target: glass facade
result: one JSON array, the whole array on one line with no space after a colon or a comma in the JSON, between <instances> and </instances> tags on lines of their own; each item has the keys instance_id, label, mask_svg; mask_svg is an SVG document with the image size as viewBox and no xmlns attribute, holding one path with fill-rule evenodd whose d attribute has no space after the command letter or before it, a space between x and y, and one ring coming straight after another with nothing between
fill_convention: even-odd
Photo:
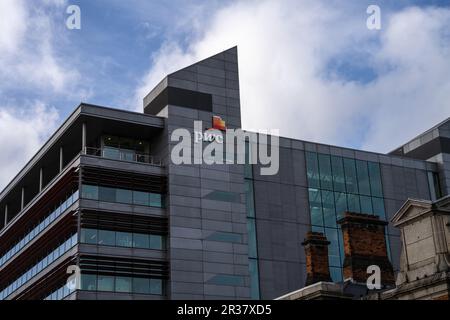
<instances>
[{"instance_id":1,"label":"glass facade","mask_svg":"<svg viewBox=\"0 0 450 320\"><path fill-rule=\"evenodd\" d=\"M324 233L330 242L329 249L329 255L330 271L333 281L342 281L342 266L344 258L342 233L337 221L342 218L345 211L378 215L382 220L386 220L381 178L380 167L378 163L311 152L306 152L306 159L311 223L313 231Z\"/></svg>"},{"instance_id":2,"label":"glass facade","mask_svg":"<svg viewBox=\"0 0 450 320\"><path fill-rule=\"evenodd\" d=\"M77 244L78 238L78 234L75 234L60 245L44 258L42 259L7 287L0 292L0 300L4 300L6 298L18 289L23 285L34 277L56 260L67 252L73 247Z\"/></svg>"},{"instance_id":3,"label":"glass facade","mask_svg":"<svg viewBox=\"0 0 450 320\"><path fill-rule=\"evenodd\" d=\"M162 194L137 191L108 187L89 185L82 185L82 198L86 199L103 201L138 205L163 208L163 198Z\"/></svg>"},{"instance_id":4,"label":"glass facade","mask_svg":"<svg viewBox=\"0 0 450 320\"><path fill-rule=\"evenodd\" d=\"M78 190L72 194L65 200L61 202L61 204L57 205L55 209L51 211L48 215L27 234L0 258L0 267L4 265L8 261L20 251L30 242L35 238L43 231L54 221L69 208L72 204L78 200L79 196Z\"/></svg>"},{"instance_id":5,"label":"glass facade","mask_svg":"<svg viewBox=\"0 0 450 320\"><path fill-rule=\"evenodd\" d=\"M113 276L90 274L81 274L81 290L90 291L116 292L121 293L128 293L152 295L163 295L163 280L159 279L117 276ZM64 286L53 292L43 300L62 300L74 291L73 289L69 289L67 285Z\"/></svg>"},{"instance_id":6,"label":"glass facade","mask_svg":"<svg viewBox=\"0 0 450 320\"><path fill-rule=\"evenodd\" d=\"M160 235L125 232L90 229L81 229L80 243L111 246L133 248L161 250L165 250L165 237Z\"/></svg>"},{"instance_id":7,"label":"glass facade","mask_svg":"<svg viewBox=\"0 0 450 320\"><path fill-rule=\"evenodd\" d=\"M252 166L249 160L249 144L246 142L246 163L244 167L245 185L246 210L247 214L248 243L249 266L250 282L250 297L255 300L260 299L259 274L257 240L256 227L254 194L253 177Z\"/></svg>"}]
</instances>

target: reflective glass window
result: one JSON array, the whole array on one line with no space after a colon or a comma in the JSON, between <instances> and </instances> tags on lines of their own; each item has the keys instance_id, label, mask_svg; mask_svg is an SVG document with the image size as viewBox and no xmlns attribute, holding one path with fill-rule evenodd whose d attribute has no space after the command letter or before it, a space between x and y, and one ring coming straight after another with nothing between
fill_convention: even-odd
<instances>
[{"instance_id":1,"label":"reflective glass window","mask_svg":"<svg viewBox=\"0 0 450 320\"><path fill-rule=\"evenodd\" d=\"M382 219L385 219L386 216L385 213L384 201L383 198L380 198L372 197L373 211L374 214L378 216Z\"/></svg>"},{"instance_id":2,"label":"reflective glass window","mask_svg":"<svg viewBox=\"0 0 450 320\"><path fill-rule=\"evenodd\" d=\"M122 277L118 276L115 280L115 291L117 292L130 293L132 288L132 279L129 277Z\"/></svg>"},{"instance_id":3,"label":"reflective glass window","mask_svg":"<svg viewBox=\"0 0 450 320\"><path fill-rule=\"evenodd\" d=\"M133 191L133 203L137 205L149 205L149 194L145 192L137 191Z\"/></svg>"},{"instance_id":4,"label":"reflective glass window","mask_svg":"<svg viewBox=\"0 0 450 320\"><path fill-rule=\"evenodd\" d=\"M151 193L150 196L150 206L155 207L162 207L162 195L160 194L155 193Z\"/></svg>"},{"instance_id":5,"label":"reflective glass window","mask_svg":"<svg viewBox=\"0 0 450 320\"><path fill-rule=\"evenodd\" d=\"M328 227L336 227L336 219L334 202L334 195L332 191L327 191L323 190L322 193L322 204L324 221L324 225Z\"/></svg>"},{"instance_id":6,"label":"reflective glass window","mask_svg":"<svg viewBox=\"0 0 450 320\"><path fill-rule=\"evenodd\" d=\"M163 242L163 236L159 235L150 235L150 247L151 249L162 250L164 245Z\"/></svg>"},{"instance_id":7,"label":"reflective glass window","mask_svg":"<svg viewBox=\"0 0 450 320\"><path fill-rule=\"evenodd\" d=\"M346 193L340 193L336 192L334 193L335 199L335 205L337 220L343 218L344 214L344 212L348 210L347 205Z\"/></svg>"},{"instance_id":8,"label":"reflective glass window","mask_svg":"<svg viewBox=\"0 0 450 320\"><path fill-rule=\"evenodd\" d=\"M250 283L250 289L251 299L257 300L260 299L259 280L259 274L258 261L255 259L249 259L249 263Z\"/></svg>"},{"instance_id":9,"label":"reflective glass window","mask_svg":"<svg viewBox=\"0 0 450 320\"><path fill-rule=\"evenodd\" d=\"M348 209L350 212L354 212L359 213L360 211L360 209L359 196L352 194L348 194L347 197L347 201Z\"/></svg>"},{"instance_id":10,"label":"reflective glass window","mask_svg":"<svg viewBox=\"0 0 450 320\"><path fill-rule=\"evenodd\" d=\"M358 181L359 192L360 194L370 196L370 184L368 170L367 162L366 161L356 160L357 175Z\"/></svg>"},{"instance_id":11,"label":"reflective glass window","mask_svg":"<svg viewBox=\"0 0 450 320\"><path fill-rule=\"evenodd\" d=\"M330 190L332 190L333 186L330 157L329 155L319 154L318 157L319 166L320 182L320 188Z\"/></svg>"},{"instance_id":12,"label":"reflective glass window","mask_svg":"<svg viewBox=\"0 0 450 320\"><path fill-rule=\"evenodd\" d=\"M133 193L131 190L117 189L116 190L116 198L117 202L121 203L132 204L133 202Z\"/></svg>"},{"instance_id":13,"label":"reflective glass window","mask_svg":"<svg viewBox=\"0 0 450 320\"><path fill-rule=\"evenodd\" d=\"M98 200L98 186L84 185L82 187L82 198L87 199Z\"/></svg>"},{"instance_id":14,"label":"reflective glass window","mask_svg":"<svg viewBox=\"0 0 450 320\"><path fill-rule=\"evenodd\" d=\"M250 180L245 180L245 187L246 203L246 207L247 217L254 217L255 215L254 202L254 193L253 182Z\"/></svg>"},{"instance_id":15,"label":"reflective glass window","mask_svg":"<svg viewBox=\"0 0 450 320\"><path fill-rule=\"evenodd\" d=\"M331 161L333 177L333 185L334 191L344 192L346 191L345 186L345 177L343 163L342 158L337 156L331 156Z\"/></svg>"},{"instance_id":16,"label":"reflective glass window","mask_svg":"<svg viewBox=\"0 0 450 320\"><path fill-rule=\"evenodd\" d=\"M339 246L338 236L337 229L331 228L325 228L325 233L328 241L330 241L330 245L328 247L329 260L329 264L332 266L336 266L340 267L341 265L340 257Z\"/></svg>"},{"instance_id":17,"label":"reflective glass window","mask_svg":"<svg viewBox=\"0 0 450 320\"><path fill-rule=\"evenodd\" d=\"M380 168L379 164L374 162L368 162L369 175L370 179L371 194L372 196L381 197L383 196L382 187L381 177Z\"/></svg>"},{"instance_id":18,"label":"reflective glass window","mask_svg":"<svg viewBox=\"0 0 450 320\"><path fill-rule=\"evenodd\" d=\"M353 193L357 194L358 192L357 176L356 172L355 159L343 158L344 169L345 175L346 185L346 189L348 193Z\"/></svg>"},{"instance_id":19,"label":"reflective glass window","mask_svg":"<svg viewBox=\"0 0 450 320\"><path fill-rule=\"evenodd\" d=\"M162 280L160 279L150 279L150 290L151 294L162 295L163 293L163 289Z\"/></svg>"},{"instance_id":20,"label":"reflective glass window","mask_svg":"<svg viewBox=\"0 0 450 320\"><path fill-rule=\"evenodd\" d=\"M133 292L139 294L150 294L150 279L146 278L133 278Z\"/></svg>"},{"instance_id":21,"label":"reflective glass window","mask_svg":"<svg viewBox=\"0 0 450 320\"><path fill-rule=\"evenodd\" d=\"M311 217L311 224L317 226L323 226L323 218L322 207L321 194L319 190L317 189L311 189L310 187L309 192L310 211Z\"/></svg>"},{"instance_id":22,"label":"reflective glass window","mask_svg":"<svg viewBox=\"0 0 450 320\"><path fill-rule=\"evenodd\" d=\"M97 244L98 242L98 231L93 229L82 229L81 232L81 241L82 243L93 244Z\"/></svg>"},{"instance_id":23,"label":"reflective glass window","mask_svg":"<svg viewBox=\"0 0 450 320\"><path fill-rule=\"evenodd\" d=\"M132 233L124 232L116 232L116 245L122 247L132 247Z\"/></svg>"},{"instance_id":24,"label":"reflective glass window","mask_svg":"<svg viewBox=\"0 0 450 320\"><path fill-rule=\"evenodd\" d=\"M97 277L96 275L86 274L82 274L81 279L81 289L83 290L92 291L96 291L97 289Z\"/></svg>"},{"instance_id":25,"label":"reflective glass window","mask_svg":"<svg viewBox=\"0 0 450 320\"><path fill-rule=\"evenodd\" d=\"M361 212L361 213L368 214L372 214L373 212L371 197L365 196L360 196Z\"/></svg>"},{"instance_id":26,"label":"reflective glass window","mask_svg":"<svg viewBox=\"0 0 450 320\"><path fill-rule=\"evenodd\" d=\"M319 177L319 169L318 165L317 154L312 152L306 152L307 173L308 180L308 184L310 188L320 188Z\"/></svg>"},{"instance_id":27,"label":"reflective glass window","mask_svg":"<svg viewBox=\"0 0 450 320\"><path fill-rule=\"evenodd\" d=\"M257 251L256 234L256 230L255 221L256 220L248 218L250 219L247 219L248 239L248 249L249 253L248 253L250 258L257 258Z\"/></svg>"},{"instance_id":28,"label":"reflective glass window","mask_svg":"<svg viewBox=\"0 0 450 320\"><path fill-rule=\"evenodd\" d=\"M115 246L116 244L115 236L115 232L106 230L99 230L98 233L98 244L102 245Z\"/></svg>"},{"instance_id":29,"label":"reflective glass window","mask_svg":"<svg viewBox=\"0 0 450 320\"><path fill-rule=\"evenodd\" d=\"M97 283L98 291L108 291L113 292L115 287L114 284L114 277L112 276L98 275L97 279Z\"/></svg>"},{"instance_id":30,"label":"reflective glass window","mask_svg":"<svg viewBox=\"0 0 450 320\"><path fill-rule=\"evenodd\" d=\"M141 248L148 249L150 246L150 239L149 235L145 234L134 233L133 236L133 243L135 248Z\"/></svg>"},{"instance_id":31,"label":"reflective glass window","mask_svg":"<svg viewBox=\"0 0 450 320\"><path fill-rule=\"evenodd\" d=\"M116 189L107 187L99 187L99 199L100 201L111 202L116 202Z\"/></svg>"}]
</instances>

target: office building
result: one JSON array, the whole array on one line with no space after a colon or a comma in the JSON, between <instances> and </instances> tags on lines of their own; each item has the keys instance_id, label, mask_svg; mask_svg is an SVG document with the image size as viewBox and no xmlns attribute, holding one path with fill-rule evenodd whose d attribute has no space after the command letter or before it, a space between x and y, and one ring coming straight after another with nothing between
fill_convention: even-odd
<instances>
[{"instance_id":1,"label":"office building","mask_svg":"<svg viewBox=\"0 0 450 320\"><path fill-rule=\"evenodd\" d=\"M241 116L237 48L233 48L166 76L144 99L143 113L138 113L81 103L77 108L0 194L0 299L272 299L306 286L306 259L302 243L309 231L324 233L329 242L328 251L330 278L336 282L343 281L344 246L339 221L346 211L373 215L388 222L409 197L432 201L450 193L450 118L388 155L280 137L279 142L279 172L274 175L261 175L261 164L174 164L170 155L177 143L170 138L175 129L184 128L193 134L195 120L201 120L205 127L241 128ZM386 250L394 271L399 271L400 231L390 223L385 226ZM66 285L70 265L81 270L81 285L74 288Z\"/></svg>"}]
</instances>

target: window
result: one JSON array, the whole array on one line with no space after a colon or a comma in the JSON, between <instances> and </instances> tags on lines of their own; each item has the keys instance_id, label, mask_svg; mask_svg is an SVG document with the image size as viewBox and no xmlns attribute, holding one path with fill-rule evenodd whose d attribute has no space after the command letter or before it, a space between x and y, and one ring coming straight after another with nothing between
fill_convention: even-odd
<instances>
[{"instance_id":1,"label":"window","mask_svg":"<svg viewBox=\"0 0 450 320\"><path fill-rule=\"evenodd\" d=\"M315 226L323 226L323 217L322 210L321 195L319 190L317 189L311 189L310 187L309 192L310 209L311 219L311 224Z\"/></svg>"},{"instance_id":2,"label":"window","mask_svg":"<svg viewBox=\"0 0 450 320\"><path fill-rule=\"evenodd\" d=\"M250 258L252 259L249 259L249 270L251 286L250 287L250 291L251 299L257 300L260 299L259 280L259 274L258 261L255 259Z\"/></svg>"},{"instance_id":3,"label":"window","mask_svg":"<svg viewBox=\"0 0 450 320\"><path fill-rule=\"evenodd\" d=\"M346 194L344 193L340 193L336 192L334 193L335 197L335 206L337 218L337 220L343 218L344 214L344 212L348 210L347 205Z\"/></svg>"},{"instance_id":4,"label":"window","mask_svg":"<svg viewBox=\"0 0 450 320\"><path fill-rule=\"evenodd\" d=\"M133 203L137 205L149 205L149 194L145 192L137 191L133 191Z\"/></svg>"},{"instance_id":5,"label":"window","mask_svg":"<svg viewBox=\"0 0 450 320\"><path fill-rule=\"evenodd\" d=\"M117 189L116 192L116 198L117 202L121 203L132 204L133 202L133 193L131 190Z\"/></svg>"},{"instance_id":6,"label":"window","mask_svg":"<svg viewBox=\"0 0 450 320\"><path fill-rule=\"evenodd\" d=\"M372 196L381 197L383 196L381 178L380 167L378 163L370 162L368 162L368 166L370 182L371 194Z\"/></svg>"},{"instance_id":7,"label":"window","mask_svg":"<svg viewBox=\"0 0 450 320\"><path fill-rule=\"evenodd\" d=\"M372 202L370 197L366 196L360 196L361 212L367 214L373 214Z\"/></svg>"},{"instance_id":8,"label":"window","mask_svg":"<svg viewBox=\"0 0 450 320\"><path fill-rule=\"evenodd\" d=\"M362 211L361 210L359 200L359 196L352 194L348 194L347 197L348 211L358 213Z\"/></svg>"},{"instance_id":9,"label":"window","mask_svg":"<svg viewBox=\"0 0 450 320\"><path fill-rule=\"evenodd\" d=\"M324 225L328 227L336 227L336 219L334 203L334 196L332 191L322 191L323 214L324 218Z\"/></svg>"},{"instance_id":10,"label":"window","mask_svg":"<svg viewBox=\"0 0 450 320\"><path fill-rule=\"evenodd\" d=\"M161 194L151 193L150 196L150 206L155 207L162 207L162 196Z\"/></svg>"},{"instance_id":11,"label":"window","mask_svg":"<svg viewBox=\"0 0 450 320\"><path fill-rule=\"evenodd\" d=\"M96 200L98 200L98 187L96 186L87 185L83 185L82 190L82 198Z\"/></svg>"},{"instance_id":12,"label":"window","mask_svg":"<svg viewBox=\"0 0 450 320\"><path fill-rule=\"evenodd\" d=\"M98 278L97 282L98 286L98 291L106 291L113 292L114 290L114 277L112 276L99 275Z\"/></svg>"},{"instance_id":13,"label":"window","mask_svg":"<svg viewBox=\"0 0 450 320\"><path fill-rule=\"evenodd\" d=\"M99 240L98 243L100 245L115 246L116 243L115 238L115 232L106 230L99 230L98 233Z\"/></svg>"},{"instance_id":14,"label":"window","mask_svg":"<svg viewBox=\"0 0 450 320\"><path fill-rule=\"evenodd\" d=\"M161 279L150 279L150 293L153 294L161 295L163 294L163 290L162 281Z\"/></svg>"},{"instance_id":15,"label":"window","mask_svg":"<svg viewBox=\"0 0 450 320\"><path fill-rule=\"evenodd\" d=\"M318 157L319 164L320 182L320 188L322 189L331 190L333 189L332 178L331 168L330 157L329 155L319 154Z\"/></svg>"},{"instance_id":16,"label":"window","mask_svg":"<svg viewBox=\"0 0 450 320\"><path fill-rule=\"evenodd\" d=\"M346 185L346 189L348 193L352 193L357 194L358 192L357 176L356 172L355 161L354 159L343 158Z\"/></svg>"},{"instance_id":17,"label":"window","mask_svg":"<svg viewBox=\"0 0 450 320\"><path fill-rule=\"evenodd\" d=\"M256 233L256 228L254 219L247 219L248 239L248 254L250 258L257 258L257 252Z\"/></svg>"},{"instance_id":18,"label":"window","mask_svg":"<svg viewBox=\"0 0 450 320\"><path fill-rule=\"evenodd\" d=\"M149 235L144 234L140 234L134 233L133 236L133 247L138 248L142 248L146 249L150 248L150 239Z\"/></svg>"},{"instance_id":19,"label":"window","mask_svg":"<svg viewBox=\"0 0 450 320\"><path fill-rule=\"evenodd\" d=\"M367 162L366 161L356 160L357 175L359 191L360 194L370 196L370 186L368 170Z\"/></svg>"},{"instance_id":20,"label":"window","mask_svg":"<svg viewBox=\"0 0 450 320\"><path fill-rule=\"evenodd\" d=\"M117 292L121 292L128 293L132 292L132 278L128 277L116 277L115 282L115 291Z\"/></svg>"},{"instance_id":21,"label":"window","mask_svg":"<svg viewBox=\"0 0 450 320\"><path fill-rule=\"evenodd\" d=\"M163 237L159 235L150 235L150 247L151 249L162 250L163 248Z\"/></svg>"},{"instance_id":22,"label":"window","mask_svg":"<svg viewBox=\"0 0 450 320\"><path fill-rule=\"evenodd\" d=\"M318 165L317 154L312 152L306 152L307 173L308 183L309 187L314 188L318 188L320 187L319 180L319 172Z\"/></svg>"},{"instance_id":23,"label":"window","mask_svg":"<svg viewBox=\"0 0 450 320\"><path fill-rule=\"evenodd\" d=\"M338 234L337 229L333 228L325 228L325 233L328 241L330 241L330 245L328 246L329 262L330 266L335 266L340 267L341 265L340 255L339 248Z\"/></svg>"},{"instance_id":24,"label":"window","mask_svg":"<svg viewBox=\"0 0 450 320\"><path fill-rule=\"evenodd\" d=\"M127 232L116 232L116 245L120 247L132 247L132 234Z\"/></svg>"},{"instance_id":25,"label":"window","mask_svg":"<svg viewBox=\"0 0 450 320\"><path fill-rule=\"evenodd\" d=\"M246 203L246 207L247 217L254 217L255 215L254 202L254 194L253 181L246 179L245 182L245 187Z\"/></svg>"},{"instance_id":26,"label":"window","mask_svg":"<svg viewBox=\"0 0 450 320\"><path fill-rule=\"evenodd\" d=\"M384 200L381 198L372 197L373 211L374 214L378 216L382 219L385 219L386 217L385 215Z\"/></svg>"},{"instance_id":27,"label":"window","mask_svg":"<svg viewBox=\"0 0 450 320\"><path fill-rule=\"evenodd\" d=\"M82 274L81 279L81 289L83 290L92 291L96 291L97 289L97 277L96 275L86 274Z\"/></svg>"},{"instance_id":28,"label":"window","mask_svg":"<svg viewBox=\"0 0 450 320\"><path fill-rule=\"evenodd\" d=\"M116 189L107 187L99 187L99 199L100 201L111 202L116 202Z\"/></svg>"},{"instance_id":29,"label":"window","mask_svg":"<svg viewBox=\"0 0 450 320\"><path fill-rule=\"evenodd\" d=\"M346 191L345 186L345 176L344 171L343 162L341 157L333 156L331 156L331 161L333 177L333 185L334 191L344 192Z\"/></svg>"},{"instance_id":30,"label":"window","mask_svg":"<svg viewBox=\"0 0 450 320\"><path fill-rule=\"evenodd\" d=\"M98 232L97 230L89 229L82 229L81 232L81 241L82 243L91 244L97 244L98 242Z\"/></svg>"},{"instance_id":31,"label":"window","mask_svg":"<svg viewBox=\"0 0 450 320\"><path fill-rule=\"evenodd\" d=\"M133 292L139 294L150 294L150 279L144 278L133 278Z\"/></svg>"}]
</instances>

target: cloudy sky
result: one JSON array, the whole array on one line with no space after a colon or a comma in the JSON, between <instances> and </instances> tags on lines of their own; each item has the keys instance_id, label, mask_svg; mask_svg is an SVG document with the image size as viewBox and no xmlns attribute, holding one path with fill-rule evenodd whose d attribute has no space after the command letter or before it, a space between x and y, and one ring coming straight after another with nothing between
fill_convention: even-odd
<instances>
[{"instance_id":1,"label":"cloudy sky","mask_svg":"<svg viewBox=\"0 0 450 320\"><path fill-rule=\"evenodd\" d=\"M81 101L130 110L141 110L143 97L165 74L237 44L239 52L243 128L279 128L284 136L386 153L450 115L450 1L398 0L394 1L336 0L209 1L179 0L166 1L112 0L0 0L0 154L0 188L15 174ZM67 7L76 3L81 9L81 30L66 29ZM369 30L366 25L367 8L372 3L381 8L381 30Z\"/></svg>"}]
</instances>

